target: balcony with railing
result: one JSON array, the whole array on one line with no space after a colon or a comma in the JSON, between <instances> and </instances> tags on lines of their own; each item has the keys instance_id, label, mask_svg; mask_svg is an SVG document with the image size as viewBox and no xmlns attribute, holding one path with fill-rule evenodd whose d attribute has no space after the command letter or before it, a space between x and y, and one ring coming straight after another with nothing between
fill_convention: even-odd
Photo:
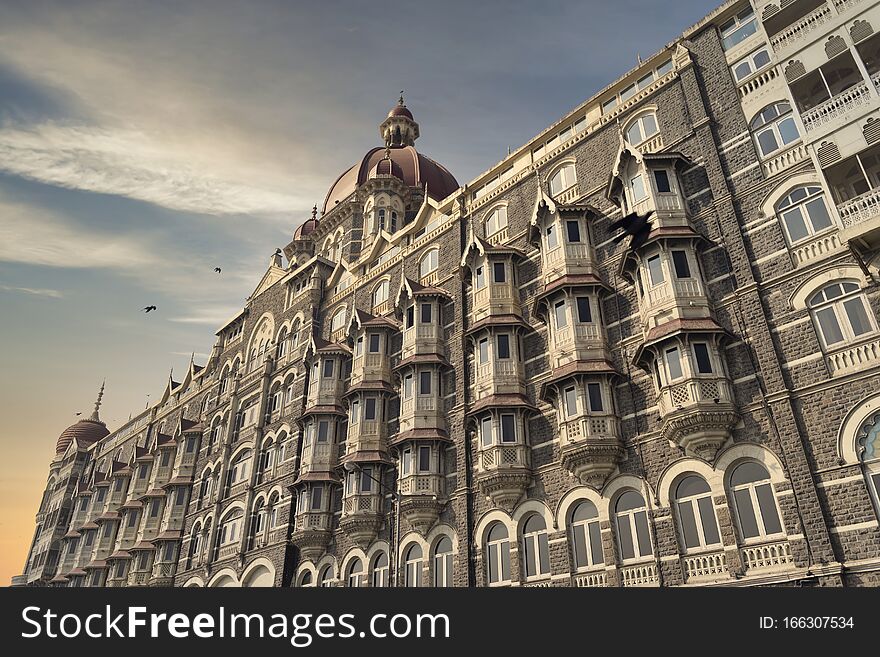
<instances>
[{"instance_id":1,"label":"balcony with railing","mask_svg":"<svg viewBox=\"0 0 880 657\"><path fill-rule=\"evenodd\" d=\"M551 335L552 345L549 353L551 361L551 369L558 368L568 363L577 361L610 360L605 336L599 323L576 322L553 330Z\"/></svg>"},{"instance_id":2,"label":"balcony with railing","mask_svg":"<svg viewBox=\"0 0 880 657\"><path fill-rule=\"evenodd\" d=\"M555 248L544 251L542 255L542 281L546 284L563 276L591 274L596 271L595 259L592 247L585 243L572 243L565 240Z\"/></svg>"},{"instance_id":3,"label":"balcony with railing","mask_svg":"<svg viewBox=\"0 0 880 657\"><path fill-rule=\"evenodd\" d=\"M686 453L710 460L721 446L729 439L731 429L738 420L732 385L727 378L716 376L700 376L663 386L658 394L657 403L662 420L661 435L684 449Z\"/></svg>"},{"instance_id":4,"label":"balcony with railing","mask_svg":"<svg viewBox=\"0 0 880 657\"><path fill-rule=\"evenodd\" d=\"M438 322L427 324L417 323L413 326L405 329L403 333L401 361L416 355L445 355L445 342L443 338L443 331Z\"/></svg>"},{"instance_id":5,"label":"balcony with railing","mask_svg":"<svg viewBox=\"0 0 880 657\"><path fill-rule=\"evenodd\" d=\"M367 351L354 357L352 363L351 380L350 384L352 387L364 382L383 382L390 383L391 379L390 357L384 353L372 353Z\"/></svg>"},{"instance_id":6,"label":"balcony with railing","mask_svg":"<svg viewBox=\"0 0 880 657\"><path fill-rule=\"evenodd\" d=\"M618 418L613 415L603 415L591 414L564 420L560 425L561 452L563 466L582 483L599 488L617 466L623 456L623 452Z\"/></svg>"},{"instance_id":7,"label":"balcony with railing","mask_svg":"<svg viewBox=\"0 0 880 657\"><path fill-rule=\"evenodd\" d=\"M681 560L683 574L686 582L690 584L710 583L716 583L721 580L728 579L730 576L727 565L724 549L720 549L701 553L683 556Z\"/></svg>"},{"instance_id":8,"label":"balcony with railing","mask_svg":"<svg viewBox=\"0 0 880 657\"><path fill-rule=\"evenodd\" d=\"M860 246L867 246L872 249L880 248L880 186L876 186L874 182L880 172L880 145L874 145L832 166L822 169L835 200L837 212L843 229L839 239L843 242L850 242L857 239Z\"/></svg>"},{"instance_id":9,"label":"balcony with railing","mask_svg":"<svg viewBox=\"0 0 880 657\"><path fill-rule=\"evenodd\" d=\"M416 429L437 429L444 430L446 426L443 400L437 394L427 395L412 394L409 398L401 399L399 417L400 433Z\"/></svg>"},{"instance_id":10,"label":"balcony with railing","mask_svg":"<svg viewBox=\"0 0 880 657\"><path fill-rule=\"evenodd\" d=\"M747 574L757 574L794 569L794 562L788 540L776 540L753 545L749 545L741 548L742 563Z\"/></svg>"},{"instance_id":11,"label":"balcony with railing","mask_svg":"<svg viewBox=\"0 0 880 657\"><path fill-rule=\"evenodd\" d=\"M597 568L574 574L571 578L571 586L581 588L590 588L607 587L607 575L603 564Z\"/></svg>"},{"instance_id":12,"label":"balcony with railing","mask_svg":"<svg viewBox=\"0 0 880 657\"><path fill-rule=\"evenodd\" d=\"M681 279L667 277L663 282L655 286L647 287L639 305L639 311L643 329L647 331L656 326L672 319L699 318L708 317L710 304L701 280L697 278ZM650 280L646 275L643 280Z\"/></svg>"},{"instance_id":13,"label":"balcony with railing","mask_svg":"<svg viewBox=\"0 0 880 657\"><path fill-rule=\"evenodd\" d=\"M510 358L478 364L475 369L475 399L477 400L494 395L505 394L522 394L524 390L524 379L520 361Z\"/></svg>"},{"instance_id":14,"label":"balcony with railing","mask_svg":"<svg viewBox=\"0 0 880 657\"><path fill-rule=\"evenodd\" d=\"M472 320L475 322L492 315L521 315L521 306L518 293L514 286L509 280L504 283L486 283L483 287L474 289L473 294Z\"/></svg>"},{"instance_id":15,"label":"balcony with railing","mask_svg":"<svg viewBox=\"0 0 880 657\"><path fill-rule=\"evenodd\" d=\"M657 566L656 562L651 561L634 564L621 566L619 571L621 582L624 587L656 587L660 584Z\"/></svg>"},{"instance_id":16,"label":"balcony with railing","mask_svg":"<svg viewBox=\"0 0 880 657\"><path fill-rule=\"evenodd\" d=\"M790 3L786 8L764 21L765 28L770 38L771 45L779 60L783 59L812 40L818 39L831 26L837 15L824 0L802 0L798 2Z\"/></svg>"},{"instance_id":17,"label":"balcony with railing","mask_svg":"<svg viewBox=\"0 0 880 657\"><path fill-rule=\"evenodd\" d=\"M323 555L332 535L332 514L328 511L298 511L294 519L290 540L297 547L304 558L316 559Z\"/></svg>"}]
</instances>

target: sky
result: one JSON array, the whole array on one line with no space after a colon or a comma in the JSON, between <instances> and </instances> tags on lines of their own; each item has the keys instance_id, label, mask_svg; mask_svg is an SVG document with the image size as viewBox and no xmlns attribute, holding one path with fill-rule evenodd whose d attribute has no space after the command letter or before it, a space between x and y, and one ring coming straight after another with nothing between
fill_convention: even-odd
<instances>
[{"instance_id":1,"label":"sky","mask_svg":"<svg viewBox=\"0 0 880 657\"><path fill-rule=\"evenodd\" d=\"M633 0L560 2L457 1L177 1L56 2L0 0L0 418L0 583L21 572L34 527L33 523L58 435L81 414L89 415L102 380L107 380L101 416L113 430L160 395L171 371L183 374L193 353L200 364L212 348L215 330L235 313L257 284L275 248L283 246L340 173L381 142L377 127L402 90L421 130L416 148L445 165L463 185L565 114L709 13L721 0Z\"/></svg>"}]
</instances>

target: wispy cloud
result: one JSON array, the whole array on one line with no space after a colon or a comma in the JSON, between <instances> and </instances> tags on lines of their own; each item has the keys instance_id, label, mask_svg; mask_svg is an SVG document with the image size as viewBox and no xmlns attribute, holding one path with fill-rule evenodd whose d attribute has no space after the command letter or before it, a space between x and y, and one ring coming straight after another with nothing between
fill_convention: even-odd
<instances>
[{"instance_id":1,"label":"wispy cloud","mask_svg":"<svg viewBox=\"0 0 880 657\"><path fill-rule=\"evenodd\" d=\"M169 318L168 321L186 324L203 324L218 327L222 325L234 316L241 309L227 306L215 307L191 308L189 314Z\"/></svg>"},{"instance_id":2,"label":"wispy cloud","mask_svg":"<svg viewBox=\"0 0 880 657\"><path fill-rule=\"evenodd\" d=\"M53 298L58 299L63 297L63 293L59 290L40 288L35 288L12 286L0 284L0 290L10 292L19 293L41 297Z\"/></svg>"},{"instance_id":3,"label":"wispy cloud","mask_svg":"<svg viewBox=\"0 0 880 657\"><path fill-rule=\"evenodd\" d=\"M0 171L38 181L63 187L126 197L148 202L174 210L212 215L278 213L308 203L306 199L220 177L195 165L173 146L137 131L121 129L62 125L51 121L26 128L0 127Z\"/></svg>"},{"instance_id":4,"label":"wispy cloud","mask_svg":"<svg viewBox=\"0 0 880 657\"><path fill-rule=\"evenodd\" d=\"M171 351L169 354L179 356L184 356L188 357L192 356L200 358L207 358L211 355L206 353L200 352L191 352Z\"/></svg>"}]
</instances>

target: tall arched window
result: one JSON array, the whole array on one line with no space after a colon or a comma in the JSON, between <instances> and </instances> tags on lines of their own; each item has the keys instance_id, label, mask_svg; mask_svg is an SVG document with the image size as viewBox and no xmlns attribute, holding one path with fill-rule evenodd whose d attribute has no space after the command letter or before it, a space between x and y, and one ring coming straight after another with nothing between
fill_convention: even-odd
<instances>
[{"instance_id":1,"label":"tall arched window","mask_svg":"<svg viewBox=\"0 0 880 657\"><path fill-rule=\"evenodd\" d=\"M844 280L827 285L813 295L808 302L817 331L825 347L832 347L851 342L876 331L876 324L863 293L856 281Z\"/></svg>"},{"instance_id":2,"label":"tall arched window","mask_svg":"<svg viewBox=\"0 0 880 657\"><path fill-rule=\"evenodd\" d=\"M313 587L314 585L311 571L305 570L301 573L298 586L304 588Z\"/></svg>"},{"instance_id":3,"label":"tall arched window","mask_svg":"<svg viewBox=\"0 0 880 657\"><path fill-rule=\"evenodd\" d=\"M345 307L343 307L338 309L332 317L330 329L332 333L333 332L343 329L345 325L346 317L346 311Z\"/></svg>"},{"instance_id":4,"label":"tall arched window","mask_svg":"<svg viewBox=\"0 0 880 657\"><path fill-rule=\"evenodd\" d=\"M278 359L282 358L286 355L288 346L287 339L288 336L286 328L282 328L280 332L279 332L276 350L276 355Z\"/></svg>"},{"instance_id":5,"label":"tall arched window","mask_svg":"<svg viewBox=\"0 0 880 657\"><path fill-rule=\"evenodd\" d=\"M190 543L190 566L191 566L199 562L201 557L202 543L201 525L197 524L193 527Z\"/></svg>"},{"instance_id":6,"label":"tall arched window","mask_svg":"<svg viewBox=\"0 0 880 657\"><path fill-rule=\"evenodd\" d=\"M832 223L824 195L820 186L802 186L794 189L776 205L777 214L781 219L789 239L792 244L808 238L831 227Z\"/></svg>"},{"instance_id":7,"label":"tall arched window","mask_svg":"<svg viewBox=\"0 0 880 657\"><path fill-rule=\"evenodd\" d=\"M363 564L360 558L355 557L350 562L347 569L346 578L346 586L353 588L357 588L361 586L363 568Z\"/></svg>"},{"instance_id":8,"label":"tall arched window","mask_svg":"<svg viewBox=\"0 0 880 657\"><path fill-rule=\"evenodd\" d=\"M729 484L731 494L733 498L737 522L743 540L778 535L783 532L778 509L769 474L761 464L750 460L737 466L731 474Z\"/></svg>"},{"instance_id":9,"label":"tall arched window","mask_svg":"<svg viewBox=\"0 0 880 657\"><path fill-rule=\"evenodd\" d=\"M546 524L541 516L533 513L526 521L523 527L523 559L526 578L550 575L549 552L549 544Z\"/></svg>"},{"instance_id":10,"label":"tall arched window","mask_svg":"<svg viewBox=\"0 0 880 657\"><path fill-rule=\"evenodd\" d=\"M486 219L486 235L490 236L502 230L508 226L507 206L499 206L490 212Z\"/></svg>"},{"instance_id":11,"label":"tall arched window","mask_svg":"<svg viewBox=\"0 0 880 657\"><path fill-rule=\"evenodd\" d=\"M877 515L880 516L880 413L870 418L862 426L860 433L857 437L857 444L868 485Z\"/></svg>"},{"instance_id":12,"label":"tall arched window","mask_svg":"<svg viewBox=\"0 0 880 657\"><path fill-rule=\"evenodd\" d=\"M424 254L420 262L420 277L423 278L437 270L438 264L439 249L435 248L432 248Z\"/></svg>"},{"instance_id":13,"label":"tall arched window","mask_svg":"<svg viewBox=\"0 0 880 657\"><path fill-rule=\"evenodd\" d=\"M423 551L419 545L414 543L407 548L404 552L404 560L405 572L404 583L406 587L421 587Z\"/></svg>"},{"instance_id":14,"label":"tall arched window","mask_svg":"<svg viewBox=\"0 0 880 657\"><path fill-rule=\"evenodd\" d=\"M576 184L576 174L574 164L565 164L553 173L549 180L550 188L550 193L555 196L567 190Z\"/></svg>"},{"instance_id":15,"label":"tall arched window","mask_svg":"<svg viewBox=\"0 0 880 657\"><path fill-rule=\"evenodd\" d=\"M618 497L615 507L615 521L618 544L621 559L625 561L629 560L646 558L652 556L652 549L647 519L647 511L644 499L636 490L628 490Z\"/></svg>"},{"instance_id":16,"label":"tall arched window","mask_svg":"<svg viewBox=\"0 0 880 657\"><path fill-rule=\"evenodd\" d=\"M372 564L372 577L371 584L373 588L383 587L387 587L389 583L389 560L386 552L380 551L374 558Z\"/></svg>"},{"instance_id":17,"label":"tall arched window","mask_svg":"<svg viewBox=\"0 0 880 657\"><path fill-rule=\"evenodd\" d=\"M334 586L334 574L332 565L327 564L323 567L319 576L319 587L330 587Z\"/></svg>"},{"instance_id":18,"label":"tall arched window","mask_svg":"<svg viewBox=\"0 0 880 657\"><path fill-rule=\"evenodd\" d=\"M490 527L487 535L485 551L486 555L488 584L493 585L510 583L510 547L507 529L501 522L495 522Z\"/></svg>"},{"instance_id":19,"label":"tall arched window","mask_svg":"<svg viewBox=\"0 0 880 657\"><path fill-rule=\"evenodd\" d=\"M777 102L760 111L752 120L750 127L761 156L766 157L786 146L798 140L800 136L788 102Z\"/></svg>"},{"instance_id":20,"label":"tall arched window","mask_svg":"<svg viewBox=\"0 0 880 657\"><path fill-rule=\"evenodd\" d=\"M675 493L676 507L682 540L686 549L700 548L720 544L721 541L710 488L707 482L702 477L691 475L683 479L678 485Z\"/></svg>"},{"instance_id":21,"label":"tall arched window","mask_svg":"<svg viewBox=\"0 0 880 657\"><path fill-rule=\"evenodd\" d=\"M390 286L388 280L382 280L374 289L372 293L372 308L376 308L388 300Z\"/></svg>"},{"instance_id":22,"label":"tall arched window","mask_svg":"<svg viewBox=\"0 0 880 657\"><path fill-rule=\"evenodd\" d=\"M597 507L589 500L583 500L576 505L572 512L570 525L572 534L571 539L573 547L575 568L579 570L591 568L603 564L604 560Z\"/></svg>"},{"instance_id":23,"label":"tall arched window","mask_svg":"<svg viewBox=\"0 0 880 657\"><path fill-rule=\"evenodd\" d=\"M642 115L635 119L629 126L626 131L626 138L629 143L637 146L659 132L657 123L656 116L653 112L649 112Z\"/></svg>"},{"instance_id":24,"label":"tall arched window","mask_svg":"<svg viewBox=\"0 0 880 657\"><path fill-rule=\"evenodd\" d=\"M241 527L244 515L243 510L239 508L232 511L221 521L219 543L222 546L234 544L241 537Z\"/></svg>"},{"instance_id":25,"label":"tall arched window","mask_svg":"<svg viewBox=\"0 0 880 657\"><path fill-rule=\"evenodd\" d=\"M433 585L436 587L449 587L453 585L453 547L451 539L447 536L443 536L436 544L434 548L433 567Z\"/></svg>"}]
</instances>

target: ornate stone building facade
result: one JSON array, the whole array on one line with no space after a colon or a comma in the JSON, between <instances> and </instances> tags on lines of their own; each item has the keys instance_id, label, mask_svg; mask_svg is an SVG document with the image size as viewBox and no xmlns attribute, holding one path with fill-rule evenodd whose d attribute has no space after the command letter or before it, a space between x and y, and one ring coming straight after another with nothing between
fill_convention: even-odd
<instances>
[{"instance_id":1,"label":"ornate stone building facade","mask_svg":"<svg viewBox=\"0 0 880 657\"><path fill-rule=\"evenodd\" d=\"M268 270L241 312L220 329L210 360L167 384L161 401L110 434L95 414L65 431L59 440L22 584L225 586L478 586L879 585L880 277L880 5L870 0L730 1L466 186L414 147L421 128L401 100L379 127L383 142L340 176L316 211L270 259ZM653 212L650 234L640 245L617 240L610 224L624 214Z\"/></svg>"}]
</instances>

